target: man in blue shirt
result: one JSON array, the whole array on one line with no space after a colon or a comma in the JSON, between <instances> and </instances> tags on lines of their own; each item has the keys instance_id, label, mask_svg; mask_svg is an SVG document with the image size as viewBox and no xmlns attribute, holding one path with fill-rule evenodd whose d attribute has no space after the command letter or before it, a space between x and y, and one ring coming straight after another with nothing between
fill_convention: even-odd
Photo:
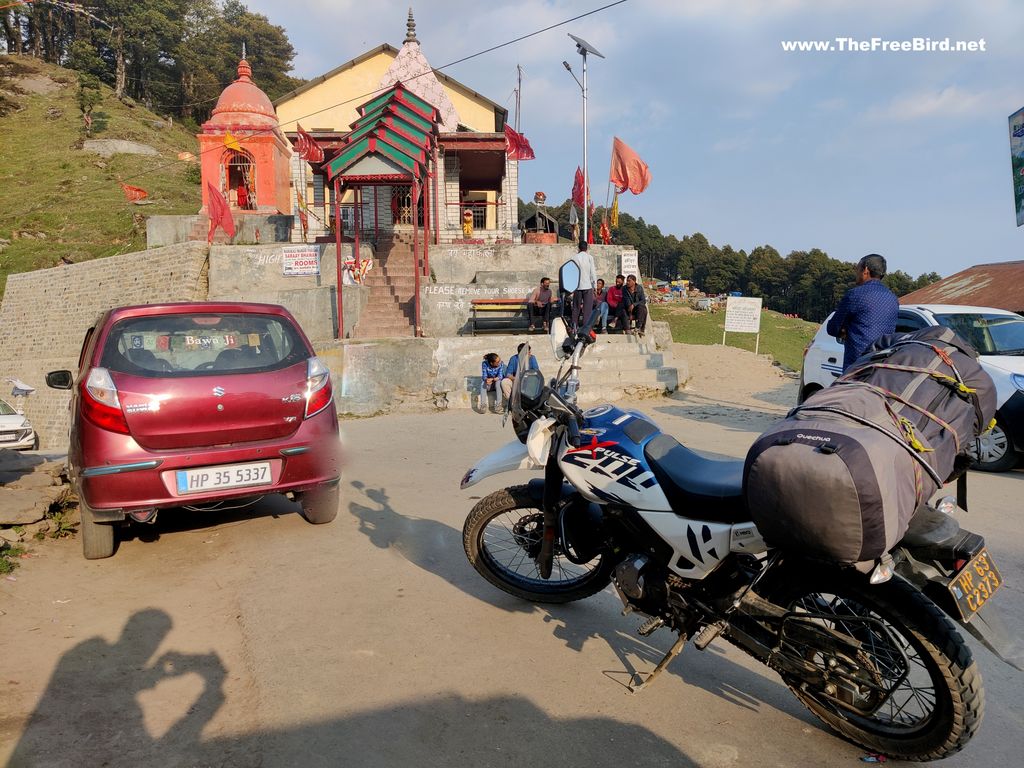
<instances>
[{"instance_id":1,"label":"man in blue shirt","mask_svg":"<svg viewBox=\"0 0 1024 768\"><path fill-rule=\"evenodd\" d=\"M843 367L844 373L878 338L895 332L899 303L894 293L880 281L886 275L886 260L878 254L869 254L858 261L856 286L845 293L827 326L827 333L844 343L844 356Z\"/></svg>"},{"instance_id":2,"label":"man in blue shirt","mask_svg":"<svg viewBox=\"0 0 1024 768\"><path fill-rule=\"evenodd\" d=\"M518 371L519 359L519 355L526 343L520 343L517 348L517 353L511 357L505 368L504 375L500 383L506 405L510 397L513 381ZM540 370L535 356L531 353L529 357L528 365L528 369L535 370Z\"/></svg>"}]
</instances>

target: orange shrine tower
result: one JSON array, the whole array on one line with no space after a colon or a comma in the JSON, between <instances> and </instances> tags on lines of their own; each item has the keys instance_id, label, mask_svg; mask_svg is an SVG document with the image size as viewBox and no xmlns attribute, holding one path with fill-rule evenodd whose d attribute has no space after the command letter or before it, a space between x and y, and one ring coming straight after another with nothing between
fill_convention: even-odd
<instances>
[{"instance_id":1,"label":"orange shrine tower","mask_svg":"<svg viewBox=\"0 0 1024 768\"><path fill-rule=\"evenodd\" d=\"M281 131L275 109L267 96L252 80L252 68L244 56L238 64L238 78L225 88L198 138L200 149L202 184L202 213L208 213L209 199L208 182L221 191L231 208L233 214L253 213L262 215L291 214L290 195L290 165L291 145Z\"/></svg>"}]
</instances>

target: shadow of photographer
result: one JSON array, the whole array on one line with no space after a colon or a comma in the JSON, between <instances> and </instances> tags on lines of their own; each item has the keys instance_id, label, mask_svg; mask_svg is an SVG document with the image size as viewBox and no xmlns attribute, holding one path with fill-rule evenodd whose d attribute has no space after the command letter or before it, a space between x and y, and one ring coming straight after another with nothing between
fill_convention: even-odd
<instances>
[{"instance_id":1,"label":"shadow of photographer","mask_svg":"<svg viewBox=\"0 0 1024 768\"><path fill-rule=\"evenodd\" d=\"M168 752L186 752L198 746L201 732L224 702L225 668L216 654L184 654L171 651L155 656L173 626L170 616L162 610L149 609L136 612L129 618L118 640L111 643L98 636L81 642L62 656L13 753L8 767L107 765L115 753L119 764L162 765ZM203 689L196 695L190 686L186 701L174 702L168 709L185 713L158 738L150 733L140 698L166 681L190 675L199 676Z\"/></svg>"}]
</instances>

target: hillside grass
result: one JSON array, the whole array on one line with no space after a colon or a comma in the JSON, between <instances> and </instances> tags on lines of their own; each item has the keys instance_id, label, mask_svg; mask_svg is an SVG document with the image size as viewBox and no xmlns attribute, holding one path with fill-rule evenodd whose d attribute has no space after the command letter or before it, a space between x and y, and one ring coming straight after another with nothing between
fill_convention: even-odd
<instances>
[{"instance_id":1,"label":"hillside grass","mask_svg":"<svg viewBox=\"0 0 1024 768\"><path fill-rule=\"evenodd\" d=\"M758 353L769 355L782 366L792 370L801 370L804 349L819 328L818 324L787 317L774 311L764 310L761 317L761 332ZM709 345L722 343L725 315L724 310L713 312L691 310L687 307L664 304L656 304L651 306L651 317L656 320L669 322L674 342ZM755 348L755 335L746 333L728 333L726 337L726 345L748 350L753 352Z\"/></svg>"},{"instance_id":2,"label":"hillside grass","mask_svg":"<svg viewBox=\"0 0 1024 768\"><path fill-rule=\"evenodd\" d=\"M0 104L6 113L0 117L0 237L12 242L0 251L0 297L9 274L56 266L63 255L75 262L145 249L145 217L158 214L195 214L201 205L199 184L188 176L189 164L176 159L179 152L198 154L198 144L191 130L168 122L141 106L130 107L115 99L111 90L104 86L102 102L93 110L108 115L106 129L94 133L93 139L123 139L149 144L159 156L115 155L107 159L79 148L84 137L81 112L77 103L77 73L22 56L0 56ZM52 94L31 93L19 85L19 79L44 75L61 86ZM117 181L146 189L152 205L135 205L127 201ZM15 235L25 232L45 234L45 239Z\"/></svg>"}]
</instances>

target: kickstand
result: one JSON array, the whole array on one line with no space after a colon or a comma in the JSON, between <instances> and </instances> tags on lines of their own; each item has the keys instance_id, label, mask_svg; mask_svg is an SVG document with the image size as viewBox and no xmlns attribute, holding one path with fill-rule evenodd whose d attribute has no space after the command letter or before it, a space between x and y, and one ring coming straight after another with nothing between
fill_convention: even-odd
<instances>
[{"instance_id":1,"label":"kickstand","mask_svg":"<svg viewBox=\"0 0 1024 768\"><path fill-rule=\"evenodd\" d=\"M628 689L633 695L639 692L650 685L654 680L671 662L682 650L688 638L687 634L680 634L677 640L646 679L638 684L629 686Z\"/></svg>"}]
</instances>

